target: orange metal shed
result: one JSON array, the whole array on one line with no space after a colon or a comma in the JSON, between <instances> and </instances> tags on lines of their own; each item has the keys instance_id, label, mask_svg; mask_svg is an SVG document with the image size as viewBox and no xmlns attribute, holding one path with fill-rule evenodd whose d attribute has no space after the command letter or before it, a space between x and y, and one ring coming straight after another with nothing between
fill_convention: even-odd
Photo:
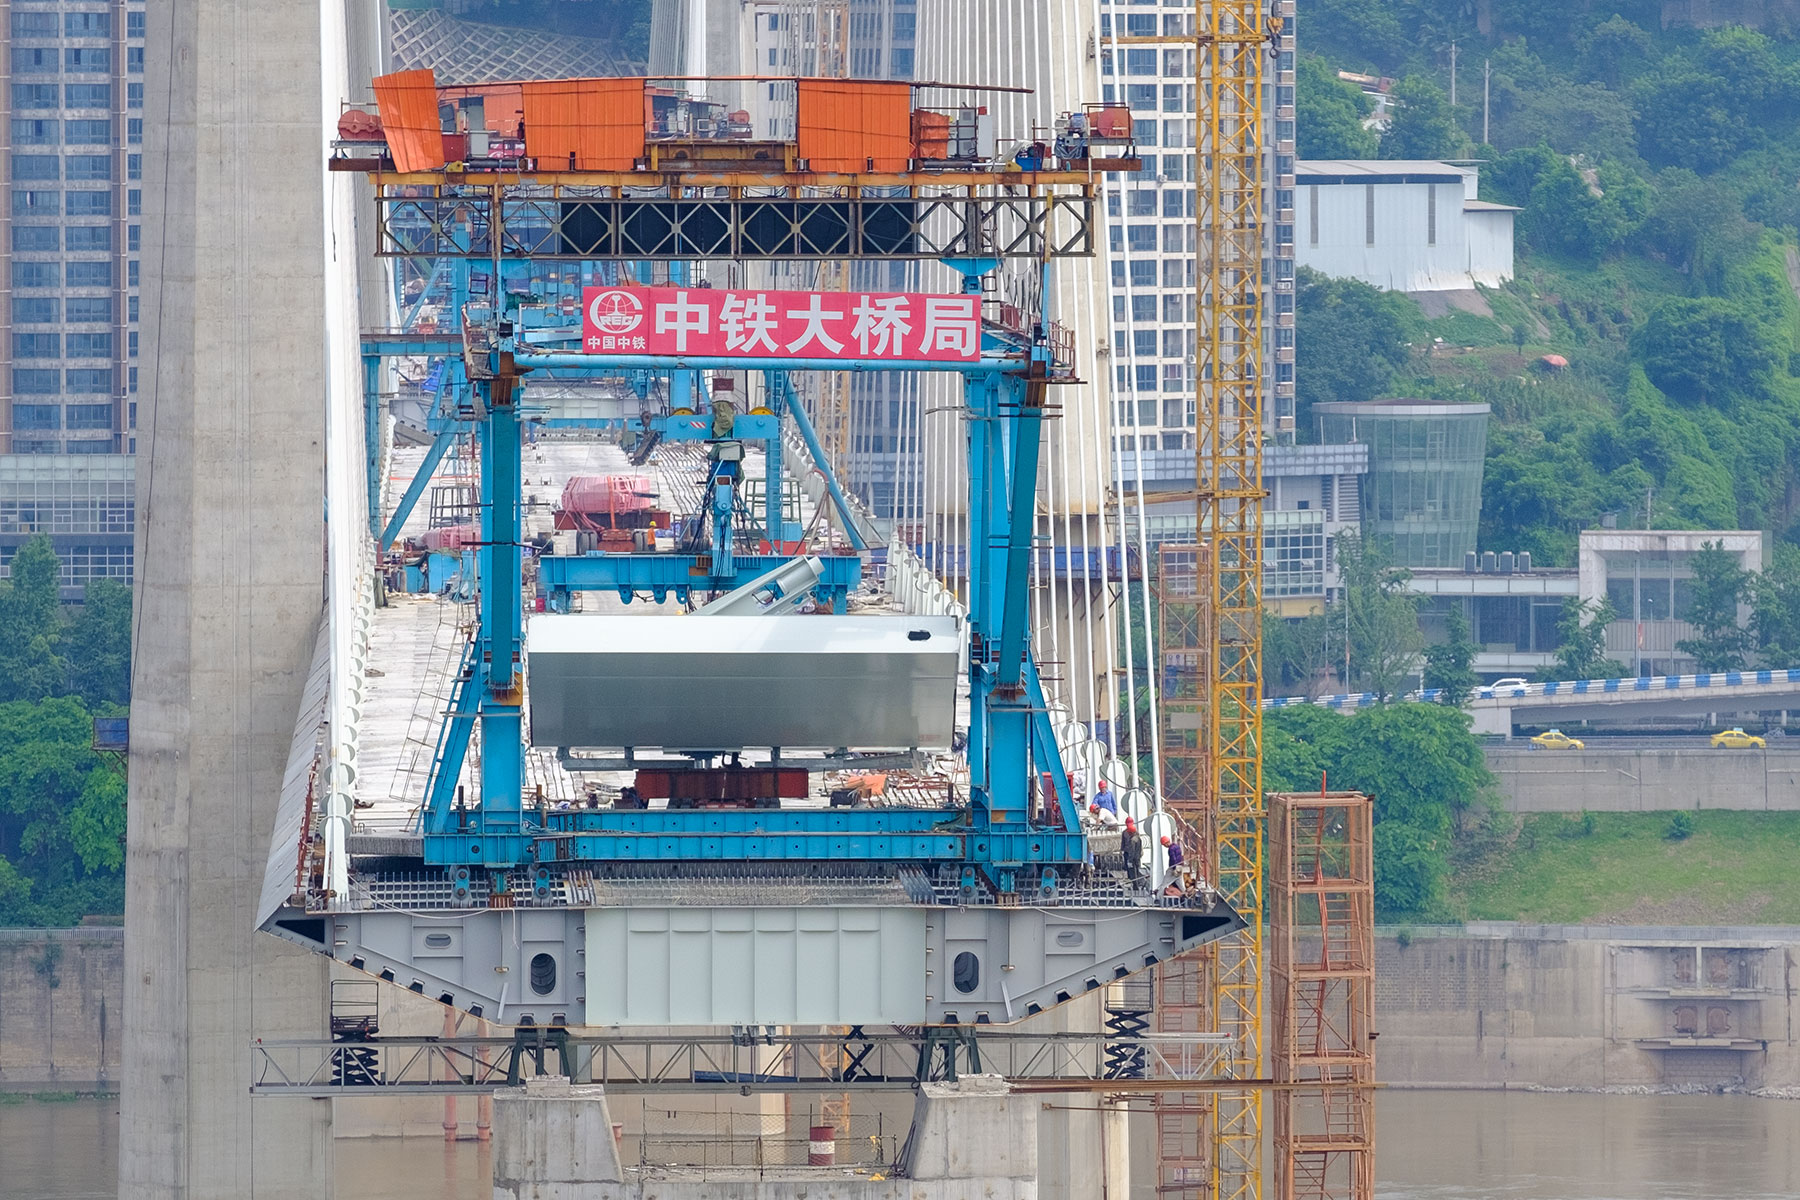
<instances>
[{"instance_id":1,"label":"orange metal shed","mask_svg":"<svg viewBox=\"0 0 1800 1200\"><path fill-rule=\"evenodd\" d=\"M431 170L444 166L446 161L434 74L431 69L415 69L376 77L373 81L381 123L397 170L404 172Z\"/></svg>"},{"instance_id":2,"label":"orange metal shed","mask_svg":"<svg viewBox=\"0 0 1800 1200\"><path fill-rule=\"evenodd\" d=\"M911 85L907 83L802 79L797 81L797 153L816 172L905 172L912 153Z\"/></svg>"},{"instance_id":3,"label":"orange metal shed","mask_svg":"<svg viewBox=\"0 0 1800 1200\"><path fill-rule=\"evenodd\" d=\"M598 171L630 171L645 151L643 78L595 78L528 82L522 84L526 151L545 171L571 165L576 169Z\"/></svg>"}]
</instances>

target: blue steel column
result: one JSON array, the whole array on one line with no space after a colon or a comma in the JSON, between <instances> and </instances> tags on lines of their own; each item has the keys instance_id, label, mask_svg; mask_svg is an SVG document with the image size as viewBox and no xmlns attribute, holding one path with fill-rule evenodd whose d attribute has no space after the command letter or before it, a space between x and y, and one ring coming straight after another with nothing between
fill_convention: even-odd
<instances>
[{"instance_id":1,"label":"blue steel column","mask_svg":"<svg viewBox=\"0 0 1800 1200\"><path fill-rule=\"evenodd\" d=\"M522 501L521 449L516 386L510 354L501 354L497 378L476 384L486 394L487 414L481 448L481 479L483 495L480 600L482 694L481 699L481 837L478 851L471 847L470 860L499 864L517 863L525 856L522 829L523 755L521 711L523 699L520 516Z\"/></svg>"},{"instance_id":2,"label":"blue steel column","mask_svg":"<svg viewBox=\"0 0 1800 1200\"><path fill-rule=\"evenodd\" d=\"M784 451L780 432L782 420L787 408L788 378L786 372L766 371L765 386L768 407L776 418L778 432L776 438L766 444L765 461L765 527L768 532L771 553L779 553L783 530L782 477Z\"/></svg>"},{"instance_id":3,"label":"blue steel column","mask_svg":"<svg viewBox=\"0 0 1800 1200\"><path fill-rule=\"evenodd\" d=\"M364 353L363 357L365 417L365 442L367 481L367 498L371 535L379 535L381 528L381 453L382 449L380 407L381 355Z\"/></svg>"}]
</instances>

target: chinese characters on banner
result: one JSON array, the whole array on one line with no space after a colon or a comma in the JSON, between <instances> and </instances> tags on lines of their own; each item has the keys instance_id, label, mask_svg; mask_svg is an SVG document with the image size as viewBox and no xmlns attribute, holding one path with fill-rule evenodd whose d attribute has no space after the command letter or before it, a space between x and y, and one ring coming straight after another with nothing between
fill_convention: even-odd
<instances>
[{"instance_id":1,"label":"chinese characters on banner","mask_svg":"<svg viewBox=\"0 0 1800 1200\"><path fill-rule=\"evenodd\" d=\"M952 295L773 291L730 291L700 288L588 288L584 290L583 351L591 353L832 359L877 359L975 362L980 356L980 297Z\"/></svg>"}]
</instances>

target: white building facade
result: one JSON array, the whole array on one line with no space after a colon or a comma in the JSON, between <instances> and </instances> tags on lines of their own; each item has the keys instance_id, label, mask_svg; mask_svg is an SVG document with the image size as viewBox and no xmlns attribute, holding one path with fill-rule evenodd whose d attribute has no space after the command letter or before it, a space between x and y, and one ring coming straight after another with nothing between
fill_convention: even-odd
<instances>
[{"instance_id":1,"label":"white building facade","mask_svg":"<svg viewBox=\"0 0 1800 1200\"><path fill-rule=\"evenodd\" d=\"M1295 178L1299 203L1296 254L1298 265L1332 277L1357 279L1385 290L1412 292L1448 291L1497 286L1514 278L1513 227L1516 208L1478 200L1478 172L1473 166L1427 161L1323 160L1300 162Z\"/></svg>"}]
</instances>

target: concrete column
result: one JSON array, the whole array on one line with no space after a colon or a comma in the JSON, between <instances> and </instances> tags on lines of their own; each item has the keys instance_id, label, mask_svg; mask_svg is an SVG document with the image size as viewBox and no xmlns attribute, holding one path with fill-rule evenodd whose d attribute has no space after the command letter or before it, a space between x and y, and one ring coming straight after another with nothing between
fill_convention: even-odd
<instances>
[{"instance_id":1,"label":"concrete column","mask_svg":"<svg viewBox=\"0 0 1800 1200\"><path fill-rule=\"evenodd\" d=\"M324 91L325 63L343 64L343 31L352 13L366 36L369 0L308 5L216 0L165 0L148 10L139 478L120 1157L120 1196L159 1200L330 1197L332 1167L330 1102L251 1099L250 1038L324 1035L326 961L252 929L282 774L323 603L323 449L327 400L325 114L337 101Z\"/></svg>"},{"instance_id":2,"label":"concrete column","mask_svg":"<svg viewBox=\"0 0 1800 1200\"><path fill-rule=\"evenodd\" d=\"M924 1083L919 1088L912 1125L900 1174L929 1196L960 1197L977 1195L994 1200L1036 1200L1038 1193L1038 1098L1013 1094L1003 1077L994 1075L971 1075L955 1083ZM1079 1194L1093 1196L1091 1189Z\"/></svg>"},{"instance_id":3,"label":"concrete column","mask_svg":"<svg viewBox=\"0 0 1800 1200\"><path fill-rule=\"evenodd\" d=\"M573 1085L563 1077L542 1077L529 1080L524 1087L498 1090L494 1095L492 1180L494 1200L559 1200L618 1195L617 1189L599 1189L593 1185L622 1183L624 1176L604 1088L597 1085Z\"/></svg>"}]
</instances>

